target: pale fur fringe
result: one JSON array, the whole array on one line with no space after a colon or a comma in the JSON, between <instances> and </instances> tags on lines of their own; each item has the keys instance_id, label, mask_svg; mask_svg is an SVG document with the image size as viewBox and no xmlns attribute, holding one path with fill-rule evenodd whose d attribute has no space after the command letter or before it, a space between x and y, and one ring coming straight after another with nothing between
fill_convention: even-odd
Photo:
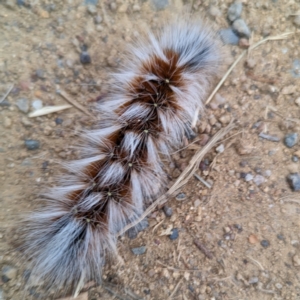
<instances>
[{"instance_id":1,"label":"pale fur fringe","mask_svg":"<svg viewBox=\"0 0 300 300\"><path fill-rule=\"evenodd\" d=\"M83 140L85 151L81 160L70 163L68 167L71 174L60 180L61 186L52 188L46 197L45 208L34 213L26 222L22 230L20 248L23 254L29 258L32 274L46 284L47 287L64 288L68 287L74 291L78 285L90 280L101 281L101 271L107 253L116 253L116 233L138 217L164 187L166 182L160 157L161 153L168 156L173 149L181 146L184 135L193 122L198 111L203 109L203 102L208 91L212 80L219 72L222 61L222 46L216 33L203 23L185 18L185 20L177 20L161 29L158 34L149 34L148 40L140 41L132 48L125 65L119 73L113 75L114 81L110 95L99 104L99 113L104 117L100 125L101 129L86 133ZM152 135L151 131L158 128L151 128L141 131L137 128L125 130L133 120L143 120L157 117L159 127L159 131ZM178 54L175 70L166 78L160 77L162 64L173 64L167 56L166 51ZM96 177L92 179L85 170L96 162L107 160L96 173ZM117 158L110 162L116 146L127 154L126 161ZM150 86L156 94L146 91L137 95L136 86L137 77L141 87ZM122 201L118 198L124 187L131 196L131 201ZM112 145L111 136L119 133L124 131L119 145ZM97 213L102 210L106 213L105 224L96 221L100 218ZM129 163L136 158L140 158L146 155L146 161L142 164ZM108 186L118 186L113 195L103 188ZM161 93L168 93L167 104L160 106L161 97L167 95ZM76 202L70 195L77 191L82 191ZM153 97L153 105L143 102L144 97ZM124 178L130 174L130 185L123 186ZM180 83L171 78L180 70ZM156 66L154 57L164 63ZM96 183L98 188L95 192Z\"/></svg>"}]
</instances>

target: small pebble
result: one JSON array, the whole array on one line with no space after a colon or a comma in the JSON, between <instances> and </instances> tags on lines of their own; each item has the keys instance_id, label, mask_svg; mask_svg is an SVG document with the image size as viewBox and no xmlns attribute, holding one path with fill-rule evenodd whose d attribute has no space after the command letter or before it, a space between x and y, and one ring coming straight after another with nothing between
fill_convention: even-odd
<instances>
[{"instance_id":1,"label":"small pebble","mask_svg":"<svg viewBox=\"0 0 300 300\"><path fill-rule=\"evenodd\" d=\"M178 201L182 201L186 199L186 194L184 193L179 193L176 197L175 199Z\"/></svg>"},{"instance_id":2,"label":"small pebble","mask_svg":"<svg viewBox=\"0 0 300 300\"><path fill-rule=\"evenodd\" d=\"M12 124L12 120L8 117L5 116L3 119L3 124L5 128L10 128Z\"/></svg>"},{"instance_id":3,"label":"small pebble","mask_svg":"<svg viewBox=\"0 0 300 300\"><path fill-rule=\"evenodd\" d=\"M222 144L220 144L216 149L217 152L219 153L223 153L225 149L224 145Z\"/></svg>"},{"instance_id":4,"label":"small pebble","mask_svg":"<svg viewBox=\"0 0 300 300\"><path fill-rule=\"evenodd\" d=\"M57 125L61 125L63 123L63 119L58 117L58 118L55 119L56 126Z\"/></svg>"},{"instance_id":5,"label":"small pebble","mask_svg":"<svg viewBox=\"0 0 300 300\"><path fill-rule=\"evenodd\" d=\"M252 174L248 173L247 175L246 173L245 180L245 181L249 182L249 181L253 180L254 176Z\"/></svg>"},{"instance_id":6,"label":"small pebble","mask_svg":"<svg viewBox=\"0 0 300 300\"><path fill-rule=\"evenodd\" d=\"M173 228L171 234L170 236L169 234L169 238L172 240L176 240L178 238L179 234L178 229L177 228Z\"/></svg>"},{"instance_id":7,"label":"small pebble","mask_svg":"<svg viewBox=\"0 0 300 300\"><path fill-rule=\"evenodd\" d=\"M261 244L262 247L266 248L270 246L270 244L268 240L262 240L260 244Z\"/></svg>"},{"instance_id":8,"label":"small pebble","mask_svg":"<svg viewBox=\"0 0 300 300\"><path fill-rule=\"evenodd\" d=\"M46 78L45 75L45 71L41 69L37 69L35 73L36 77L38 77L40 79L45 79Z\"/></svg>"},{"instance_id":9,"label":"small pebble","mask_svg":"<svg viewBox=\"0 0 300 300\"><path fill-rule=\"evenodd\" d=\"M27 113L29 110L29 104L28 99L24 98L19 98L21 99L17 99L16 104L20 111L25 112L23 113Z\"/></svg>"},{"instance_id":10,"label":"small pebble","mask_svg":"<svg viewBox=\"0 0 300 300\"><path fill-rule=\"evenodd\" d=\"M146 246L140 246L142 247L131 248L132 253L136 255L141 255L145 253L146 251Z\"/></svg>"},{"instance_id":11,"label":"small pebble","mask_svg":"<svg viewBox=\"0 0 300 300\"><path fill-rule=\"evenodd\" d=\"M209 13L211 17L216 18L220 17L222 14L222 13L219 9L218 7L211 5L209 9Z\"/></svg>"},{"instance_id":12,"label":"small pebble","mask_svg":"<svg viewBox=\"0 0 300 300\"><path fill-rule=\"evenodd\" d=\"M249 243L254 244L258 243L258 239L256 235L254 234L250 234L249 238L248 236Z\"/></svg>"},{"instance_id":13,"label":"small pebble","mask_svg":"<svg viewBox=\"0 0 300 300\"><path fill-rule=\"evenodd\" d=\"M223 125L227 125L230 121L231 119L230 115L226 114L222 115L219 119L219 120Z\"/></svg>"},{"instance_id":14,"label":"small pebble","mask_svg":"<svg viewBox=\"0 0 300 300\"><path fill-rule=\"evenodd\" d=\"M238 45L239 41L239 36L230 28L226 28L228 29L221 29L219 32L220 36L222 40L225 44L234 45Z\"/></svg>"},{"instance_id":15,"label":"small pebble","mask_svg":"<svg viewBox=\"0 0 300 300\"><path fill-rule=\"evenodd\" d=\"M251 277L248 282L250 284L255 284L259 282L259 281L258 277Z\"/></svg>"},{"instance_id":16,"label":"small pebble","mask_svg":"<svg viewBox=\"0 0 300 300\"><path fill-rule=\"evenodd\" d=\"M86 51L82 51L80 54L80 62L83 64L90 64L91 62L91 58L88 52Z\"/></svg>"},{"instance_id":17,"label":"small pebble","mask_svg":"<svg viewBox=\"0 0 300 300\"><path fill-rule=\"evenodd\" d=\"M1 278L4 283L5 283L16 278L17 274L17 270L16 268L12 266L4 265L2 268L1 274Z\"/></svg>"},{"instance_id":18,"label":"small pebble","mask_svg":"<svg viewBox=\"0 0 300 300\"><path fill-rule=\"evenodd\" d=\"M36 140L32 140L28 139L29 140L25 140L25 145L28 151L29 150L35 150L39 148L40 146L40 142Z\"/></svg>"},{"instance_id":19,"label":"small pebble","mask_svg":"<svg viewBox=\"0 0 300 300\"><path fill-rule=\"evenodd\" d=\"M279 283L276 283L275 286L277 289L282 289L283 286Z\"/></svg>"},{"instance_id":20,"label":"small pebble","mask_svg":"<svg viewBox=\"0 0 300 300\"><path fill-rule=\"evenodd\" d=\"M296 103L299 107L300 105L300 97L299 97L295 99L295 105Z\"/></svg>"},{"instance_id":21,"label":"small pebble","mask_svg":"<svg viewBox=\"0 0 300 300\"><path fill-rule=\"evenodd\" d=\"M297 86L295 85L291 85L283 87L283 90L282 88L281 92L283 95L287 95L294 94L296 92Z\"/></svg>"},{"instance_id":22,"label":"small pebble","mask_svg":"<svg viewBox=\"0 0 300 300\"><path fill-rule=\"evenodd\" d=\"M299 160L298 156L294 155L292 157L292 161L294 162L298 162Z\"/></svg>"},{"instance_id":23,"label":"small pebble","mask_svg":"<svg viewBox=\"0 0 300 300\"><path fill-rule=\"evenodd\" d=\"M298 173L295 173L288 175L287 179L293 191L299 191L300 189L300 174Z\"/></svg>"},{"instance_id":24,"label":"small pebble","mask_svg":"<svg viewBox=\"0 0 300 300\"><path fill-rule=\"evenodd\" d=\"M233 2L235 3L231 4L229 8L227 13L228 19L232 22L239 18L241 16L242 10L243 7L241 2Z\"/></svg>"},{"instance_id":25,"label":"small pebble","mask_svg":"<svg viewBox=\"0 0 300 300\"><path fill-rule=\"evenodd\" d=\"M164 205L163 210L164 212L167 217L171 217L173 213L173 211L171 207L165 206Z\"/></svg>"},{"instance_id":26,"label":"small pebble","mask_svg":"<svg viewBox=\"0 0 300 300\"><path fill-rule=\"evenodd\" d=\"M90 13L92 15L96 15L97 11L97 9L95 5L89 4L88 6L87 4L87 9L88 13Z\"/></svg>"},{"instance_id":27,"label":"small pebble","mask_svg":"<svg viewBox=\"0 0 300 300\"><path fill-rule=\"evenodd\" d=\"M94 18L94 22L95 24L99 24L102 23L103 19L100 15L96 15Z\"/></svg>"},{"instance_id":28,"label":"small pebble","mask_svg":"<svg viewBox=\"0 0 300 300\"><path fill-rule=\"evenodd\" d=\"M298 139L298 133L289 133L291 134L287 134L284 139L284 143L288 148L292 148L297 143Z\"/></svg>"},{"instance_id":29,"label":"small pebble","mask_svg":"<svg viewBox=\"0 0 300 300\"><path fill-rule=\"evenodd\" d=\"M232 26L233 30L237 32L237 34L241 37L245 37L250 38L251 34L251 32L247 25L243 19L238 19L236 20L235 20Z\"/></svg>"},{"instance_id":30,"label":"small pebble","mask_svg":"<svg viewBox=\"0 0 300 300\"><path fill-rule=\"evenodd\" d=\"M169 2L168 0L151 0L151 1L153 5L156 10L162 10L168 6Z\"/></svg>"},{"instance_id":31,"label":"small pebble","mask_svg":"<svg viewBox=\"0 0 300 300\"><path fill-rule=\"evenodd\" d=\"M259 174L255 176L253 180L254 183L258 186L265 182L265 178L261 175L259 175Z\"/></svg>"},{"instance_id":32,"label":"small pebble","mask_svg":"<svg viewBox=\"0 0 300 300\"><path fill-rule=\"evenodd\" d=\"M295 267L299 267L300 265L300 256L296 254L296 255L293 256L293 264Z\"/></svg>"},{"instance_id":33,"label":"small pebble","mask_svg":"<svg viewBox=\"0 0 300 300\"><path fill-rule=\"evenodd\" d=\"M284 240L284 236L281 234L277 234L277 237L278 239L283 241Z\"/></svg>"},{"instance_id":34,"label":"small pebble","mask_svg":"<svg viewBox=\"0 0 300 300\"><path fill-rule=\"evenodd\" d=\"M42 100L38 99L34 99L31 105L34 110L38 110L42 108L43 107L43 103Z\"/></svg>"}]
</instances>

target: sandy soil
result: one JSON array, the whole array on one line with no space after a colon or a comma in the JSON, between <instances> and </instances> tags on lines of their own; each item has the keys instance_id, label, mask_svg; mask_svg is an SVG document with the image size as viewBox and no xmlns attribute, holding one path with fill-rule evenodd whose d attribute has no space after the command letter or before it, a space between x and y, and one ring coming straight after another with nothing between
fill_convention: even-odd
<instances>
[{"instance_id":1,"label":"sandy soil","mask_svg":"<svg viewBox=\"0 0 300 300\"><path fill-rule=\"evenodd\" d=\"M120 257L119 262L107 263L104 272L105 287L93 287L80 294L81 299L264 299L300 299L300 201L299 192L292 190L287 181L287 175L299 172L300 142L288 149L283 138L290 133L300 133L300 70L299 35L291 35L285 40L265 42L240 61L212 101L198 125L198 138L205 139L227 125L229 119L234 118L236 127L222 143L225 149L208 153L197 174L213 185L210 190L194 177L180 192L185 196L170 199L166 205L173 210L171 217L167 217L162 209L153 212L148 218L149 226L134 239L123 236L118 244ZM144 28L155 28L166 16L185 9L185 5L192 7L192 13L200 19L204 14L217 29L229 27L226 14L231 1L186 1L182 0L158 1L143 0L95 1L96 6L86 4L83 0L53 1L28 1L0 1L0 99L13 83L13 89L0 105L0 201L1 205L0 242L0 299L45 299L43 289L39 286L24 285L30 269L15 260L15 252L10 244L20 215L40 205L35 195L54 182L54 176L61 172L59 163L76 158L78 154L74 147L78 141L78 134L81 130L95 126L96 122L75 107L42 117L29 118L28 113L33 111L32 104L55 105L68 104L56 91L60 89L88 109L98 119L93 99L106 92L109 81L107 74L120 65L125 47ZM294 15L300 8L299 1L244 1L242 17L252 31L251 45L267 36L295 31ZM194 154L194 150L183 150L173 157L174 162L166 164L170 175L175 179ZM233 62L244 50L240 46L228 46L229 62ZM82 64L79 59L84 44L92 60L90 64ZM24 144L27 139L39 141L38 150L28 150ZM146 253L135 256L130 249L146 245ZM178 229L179 237L172 241L167 234L173 227ZM275 142L258 136L262 133L279 139ZM202 251L194 244L195 239L208 251ZM22 112L16 104L21 102L24 106ZM47 299L60 298L52 294Z\"/></svg>"}]
</instances>

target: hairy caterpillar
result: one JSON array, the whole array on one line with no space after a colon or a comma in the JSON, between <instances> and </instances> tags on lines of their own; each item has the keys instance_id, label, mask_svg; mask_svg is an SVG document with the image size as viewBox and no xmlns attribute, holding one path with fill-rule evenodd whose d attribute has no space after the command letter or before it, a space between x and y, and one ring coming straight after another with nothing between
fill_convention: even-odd
<instances>
[{"instance_id":1,"label":"hairy caterpillar","mask_svg":"<svg viewBox=\"0 0 300 300\"><path fill-rule=\"evenodd\" d=\"M99 103L99 111L102 117L98 130L87 132L83 138L84 150L83 159L69 163L69 174L60 180L60 186L53 187L47 195L44 208L32 214L23 227L21 234L21 251L28 257L33 274L48 286L63 287L73 289L90 280L101 281L101 271L107 254L116 252L117 232L141 215L145 209L163 189L166 184L166 176L162 168L161 155L168 156L172 150L180 147L186 133L190 131L199 111L203 108L203 101L212 80L219 72L222 61L222 51L218 36L206 25L198 21L185 18L168 24L156 34L150 33L147 39L140 41L132 48L124 67L118 73L113 75L114 81L109 95Z\"/></svg>"}]
</instances>

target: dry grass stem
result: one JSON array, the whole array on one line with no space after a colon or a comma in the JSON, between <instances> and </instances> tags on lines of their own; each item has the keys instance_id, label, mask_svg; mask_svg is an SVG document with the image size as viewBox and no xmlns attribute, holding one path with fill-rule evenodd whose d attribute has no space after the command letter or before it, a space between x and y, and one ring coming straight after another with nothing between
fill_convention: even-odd
<instances>
[{"instance_id":1,"label":"dry grass stem","mask_svg":"<svg viewBox=\"0 0 300 300\"><path fill-rule=\"evenodd\" d=\"M4 101L11 91L13 89L14 85L12 84L8 89L7 91L0 100L0 103Z\"/></svg>"},{"instance_id":2,"label":"dry grass stem","mask_svg":"<svg viewBox=\"0 0 300 300\"><path fill-rule=\"evenodd\" d=\"M214 147L217 142L221 139L235 127L232 121L229 125L224 128L220 129L210 140L203 148L198 150L194 155L190 161L188 165L177 179L176 181L166 193L153 202L137 220L129 224L122 229L117 235L119 236L126 232L129 229L135 226L147 216L155 210L157 206L161 205L167 202L170 196L171 196L178 190L185 185L194 174L198 168L198 164L209 151Z\"/></svg>"},{"instance_id":3,"label":"dry grass stem","mask_svg":"<svg viewBox=\"0 0 300 300\"><path fill-rule=\"evenodd\" d=\"M275 36L270 36L254 44L248 48L248 50L243 51L240 55L231 66L227 71L218 84L206 101L205 104L207 105L212 99L224 82L229 75L238 63L245 55L246 53L250 54L250 52L262 44L268 41L281 40L286 39L290 36L294 34L300 33L300 31L296 31L294 32L288 32Z\"/></svg>"},{"instance_id":4,"label":"dry grass stem","mask_svg":"<svg viewBox=\"0 0 300 300\"><path fill-rule=\"evenodd\" d=\"M33 112L28 115L28 117L33 118L33 117L37 117L53 113L61 111L73 107L70 105L62 105L58 106L46 106Z\"/></svg>"},{"instance_id":5,"label":"dry grass stem","mask_svg":"<svg viewBox=\"0 0 300 300\"><path fill-rule=\"evenodd\" d=\"M57 90L57 93L60 95L71 104L75 107L83 112L87 115L93 118L95 117L84 107L80 104L74 100L69 98L65 92L60 90Z\"/></svg>"}]
</instances>

